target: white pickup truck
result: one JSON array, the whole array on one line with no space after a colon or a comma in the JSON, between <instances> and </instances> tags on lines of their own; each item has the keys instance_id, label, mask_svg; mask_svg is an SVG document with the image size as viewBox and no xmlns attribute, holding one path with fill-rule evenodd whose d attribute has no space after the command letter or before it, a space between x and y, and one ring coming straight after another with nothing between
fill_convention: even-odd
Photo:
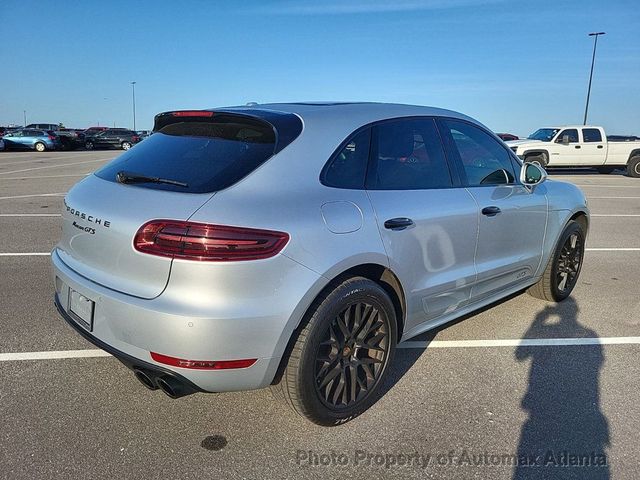
<instances>
[{"instance_id":1,"label":"white pickup truck","mask_svg":"<svg viewBox=\"0 0 640 480\"><path fill-rule=\"evenodd\" d=\"M609 173L618 168L626 168L629 176L640 177L640 137L612 136L607 137L602 127L581 125L577 126L570 125L561 127L543 128L539 129L526 139L505 142L523 161L540 164L543 168L554 167L593 167L602 173Z\"/></svg>"}]
</instances>

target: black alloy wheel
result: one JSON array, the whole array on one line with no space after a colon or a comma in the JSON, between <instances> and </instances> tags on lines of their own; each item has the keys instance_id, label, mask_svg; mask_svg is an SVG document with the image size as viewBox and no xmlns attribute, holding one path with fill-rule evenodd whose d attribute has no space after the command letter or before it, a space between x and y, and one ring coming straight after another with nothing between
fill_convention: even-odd
<instances>
[{"instance_id":1,"label":"black alloy wheel","mask_svg":"<svg viewBox=\"0 0 640 480\"><path fill-rule=\"evenodd\" d=\"M316 354L315 386L318 394L325 405L334 410L350 406L364 398L377 384L384 369L389 352L389 327L388 322L373 305L363 302L359 302L349 306L334 318L326 331Z\"/></svg>"}]
</instances>

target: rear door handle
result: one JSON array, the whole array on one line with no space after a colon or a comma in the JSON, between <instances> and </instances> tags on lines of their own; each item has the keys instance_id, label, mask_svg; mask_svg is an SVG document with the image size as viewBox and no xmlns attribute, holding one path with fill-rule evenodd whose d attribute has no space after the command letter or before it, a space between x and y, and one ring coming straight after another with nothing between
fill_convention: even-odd
<instances>
[{"instance_id":1,"label":"rear door handle","mask_svg":"<svg viewBox=\"0 0 640 480\"><path fill-rule=\"evenodd\" d=\"M404 217L398 217L396 218L390 219L384 222L384 228L392 230L403 230L410 226L415 225L412 219Z\"/></svg>"},{"instance_id":2,"label":"rear door handle","mask_svg":"<svg viewBox=\"0 0 640 480\"><path fill-rule=\"evenodd\" d=\"M597 147L598 149L602 149L603 147L603 145L598 145Z\"/></svg>"},{"instance_id":3,"label":"rear door handle","mask_svg":"<svg viewBox=\"0 0 640 480\"><path fill-rule=\"evenodd\" d=\"M485 207L481 210L483 215L491 217L501 213L501 209L499 207L495 206L487 206L489 207Z\"/></svg>"},{"instance_id":4,"label":"rear door handle","mask_svg":"<svg viewBox=\"0 0 640 480\"><path fill-rule=\"evenodd\" d=\"M576 145L575 147L576 149L580 149L582 147L580 145Z\"/></svg>"}]
</instances>

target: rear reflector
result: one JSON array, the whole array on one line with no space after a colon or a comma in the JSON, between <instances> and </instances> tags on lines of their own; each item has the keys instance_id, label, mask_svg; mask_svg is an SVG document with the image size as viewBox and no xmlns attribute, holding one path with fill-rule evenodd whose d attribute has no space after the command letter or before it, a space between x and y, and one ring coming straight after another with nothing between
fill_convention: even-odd
<instances>
[{"instance_id":1,"label":"rear reflector","mask_svg":"<svg viewBox=\"0 0 640 480\"><path fill-rule=\"evenodd\" d=\"M283 232L207 224L184 221L168 220L153 220L141 226L134 238L134 247L137 251L152 255L198 261L241 261L263 259L275 256L283 249L289 239L289 235Z\"/></svg>"},{"instance_id":2,"label":"rear reflector","mask_svg":"<svg viewBox=\"0 0 640 480\"><path fill-rule=\"evenodd\" d=\"M211 111L174 111L176 112L171 112L171 115L177 117L211 117L215 114Z\"/></svg>"},{"instance_id":3,"label":"rear reflector","mask_svg":"<svg viewBox=\"0 0 640 480\"><path fill-rule=\"evenodd\" d=\"M214 361L188 360L168 356L153 352L150 352L152 359L159 363L182 368L208 370L238 369L243 368L247 368L253 365L258 359L246 359L236 360Z\"/></svg>"}]
</instances>

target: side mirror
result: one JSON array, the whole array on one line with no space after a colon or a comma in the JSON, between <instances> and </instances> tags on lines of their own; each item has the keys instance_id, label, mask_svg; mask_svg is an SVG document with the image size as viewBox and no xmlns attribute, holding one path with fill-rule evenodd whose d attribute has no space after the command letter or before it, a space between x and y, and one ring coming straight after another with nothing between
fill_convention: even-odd
<instances>
[{"instance_id":1,"label":"side mirror","mask_svg":"<svg viewBox=\"0 0 640 480\"><path fill-rule=\"evenodd\" d=\"M545 181L547 177L546 171L538 165L533 163L524 163L521 169L520 174L520 180L523 185L528 186L534 186L539 184Z\"/></svg>"},{"instance_id":2,"label":"side mirror","mask_svg":"<svg viewBox=\"0 0 640 480\"><path fill-rule=\"evenodd\" d=\"M566 145L570 143L570 139L569 135L563 135L560 142L561 143Z\"/></svg>"}]
</instances>

